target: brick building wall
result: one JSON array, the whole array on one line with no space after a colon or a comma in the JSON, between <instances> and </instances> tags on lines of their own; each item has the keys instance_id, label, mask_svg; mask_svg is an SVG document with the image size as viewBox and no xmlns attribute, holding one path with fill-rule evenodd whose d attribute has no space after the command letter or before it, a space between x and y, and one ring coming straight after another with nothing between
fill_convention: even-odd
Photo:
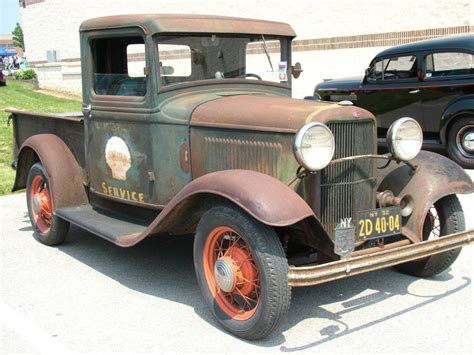
<instances>
[{"instance_id":1,"label":"brick building wall","mask_svg":"<svg viewBox=\"0 0 474 355\"><path fill-rule=\"evenodd\" d=\"M46 50L59 50L62 61L75 66L74 76L77 80L77 62L80 55L78 29L81 22L89 18L109 15L135 13L193 13L248 17L286 22L292 25L298 35L294 43L294 62L300 61L305 71L300 79L294 82L294 97L300 97L311 94L314 85L323 79L361 74L375 54L386 47L418 40L460 33L474 32L474 0L448 0L438 1L426 0L410 1L362 0L344 1L294 0L290 1L272 0L180 0L168 1L146 0L20 0L20 10L28 60L40 70L46 59ZM80 91L80 83L73 85L68 81L69 90ZM61 79L57 76L55 88L61 89ZM47 86L47 82L40 77L40 84ZM48 72L54 71L49 65ZM58 71L64 71L60 65Z\"/></svg>"}]
</instances>

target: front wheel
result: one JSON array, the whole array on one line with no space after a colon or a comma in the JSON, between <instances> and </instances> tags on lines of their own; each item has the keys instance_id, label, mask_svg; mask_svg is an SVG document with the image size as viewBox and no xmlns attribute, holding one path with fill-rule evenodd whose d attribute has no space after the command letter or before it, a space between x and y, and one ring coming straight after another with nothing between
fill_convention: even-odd
<instances>
[{"instance_id":1,"label":"front wheel","mask_svg":"<svg viewBox=\"0 0 474 355\"><path fill-rule=\"evenodd\" d=\"M279 239L273 229L257 221L240 209L233 206L223 205L212 208L203 215L197 227L194 245L194 261L197 278L203 297L218 322L231 333L239 337L252 340L261 339L278 329L288 311L290 300L290 288L287 281L288 267L286 256Z\"/></svg>"},{"instance_id":2,"label":"front wheel","mask_svg":"<svg viewBox=\"0 0 474 355\"><path fill-rule=\"evenodd\" d=\"M47 174L41 163L37 162L32 166L28 175L26 192L28 213L32 225L34 229L34 236L39 242L50 246L59 244L63 242L69 229L69 223L61 219L54 214L53 203L51 196L50 189L49 179Z\"/></svg>"},{"instance_id":3,"label":"front wheel","mask_svg":"<svg viewBox=\"0 0 474 355\"><path fill-rule=\"evenodd\" d=\"M464 214L460 203L455 195L449 195L437 201L429 210L424 223L423 230L423 240L429 240L441 238L444 236L465 230ZM409 262L395 266L398 271L415 276L426 277L433 276L444 271L454 263L460 253L462 248L458 248L430 256L422 259Z\"/></svg>"}]
</instances>

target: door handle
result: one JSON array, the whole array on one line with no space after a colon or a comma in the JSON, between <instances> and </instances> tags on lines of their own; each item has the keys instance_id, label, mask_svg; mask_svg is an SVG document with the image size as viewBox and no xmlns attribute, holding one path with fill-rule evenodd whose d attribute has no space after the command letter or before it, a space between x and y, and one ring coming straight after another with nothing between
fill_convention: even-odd
<instances>
[{"instance_id":1,"label":"door handle","mask_svg":"<svg viewBox=\"0 0 474 355\"><path fill-rule=\"evenodd\" d=\"M418 89L414 90L409 91L409 94L416 94L420 92L420 90Z\"/></svg>"},{"instance_id":2,"label":"door handle","mask_svg":"<svg viewBox=\"0 0 474 355\"><path fill-rule=\"evenodd\" d=\"M85 104L83 103L82 107L82 111L85 117L86 115L89 119L90 118L92 117L91 110L91 105L89 104Z\"/></svg>"}]
</instances>

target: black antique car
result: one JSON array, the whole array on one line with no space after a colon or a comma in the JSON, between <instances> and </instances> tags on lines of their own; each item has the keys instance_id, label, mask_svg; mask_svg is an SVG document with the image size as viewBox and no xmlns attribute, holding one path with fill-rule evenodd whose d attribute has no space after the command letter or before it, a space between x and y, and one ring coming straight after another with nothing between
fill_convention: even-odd
<instances>
[{"instance_id":1,"label":"black antique car","mask_svg":"<svg viewBox=\"0 0 474 355\"><path fill-rule=\"evenodd\" d=\"M384 145L384 139L391 124L399 118L405 116L413 117L423 129L425 148L446 151L453 160L466 168L474 168L474 35L463 35L422 41L390 48L379 53L371 62L363 77L330 80L317 84L314 95L328 101L340 101L347 100L374 113L378 121L379 144Z\"/></svg>"}]
</instances>

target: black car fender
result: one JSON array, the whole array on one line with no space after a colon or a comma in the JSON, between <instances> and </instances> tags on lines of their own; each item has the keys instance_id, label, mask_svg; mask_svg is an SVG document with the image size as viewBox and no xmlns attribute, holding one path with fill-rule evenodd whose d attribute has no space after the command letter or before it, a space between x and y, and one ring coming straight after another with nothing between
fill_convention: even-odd
<instances>
[{"instance_id":1,"label":"black car fender","mask_svg":"<svg viewBox=\"0 0 474 355\"><path fill-rule=\"evenodd\" d=\"M470 94L464 96L450 104L445 110L441 118L440 127L440 138L443 145L447 145L447 141L448 129L450 125L456 117L467 115L474 117L474 94Z\"/></svg>"},{"instance_id":2,"label":"black car fender","mask_svg":"<svg viewBox=\"0 0 474 355\"><path fill-rule=\"evenodd\" d=\"M409 216L403 217L403 228L402 233L413 242L421 241L423 237L423 225L427 214L432 205L441 198L449 195L458 194L466 194L474 192L473 184L468 174L457 164L445 157L435 153L425 151L421 151L416 158L409 162L416 167L416 171L402 162L398 164L393 162L383 169L378 169L377 178L377 191L382 192L388 190L392 191L395 196L403 199L406 208L413 209Z\"/></svg>"}]
</instances>

